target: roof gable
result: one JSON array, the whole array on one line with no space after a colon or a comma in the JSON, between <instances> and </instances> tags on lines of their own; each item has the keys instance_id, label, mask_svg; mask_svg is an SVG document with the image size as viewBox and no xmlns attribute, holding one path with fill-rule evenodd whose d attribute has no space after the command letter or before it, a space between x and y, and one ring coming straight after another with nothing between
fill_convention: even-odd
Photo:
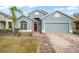
<instances>
[{"instance_id":1,"label":"roof gable","mask_svg":"<svg viewBox=\"0 0 79 59\"><path fill-rule=\"evenodd\" d=\"M79 21L79 14L78 14L72 17L75 19L72 21Z\"/></svg>"},{"instance_id":2,"label":"roof gable","mask_svg":"<svg viewBox=\"0 0 79 59\"><path fill-rule=\"evenodd\" d=\"M29 15L35 12L39 12L45 15L48 14L48 13L42 10L41 11L39 10L35 10L31 12L27 15Z\"/></svg>"},{"instance_id":3,"label":"roof gable","mask_svg":"<svg viewBox=\"0 0 79 59\"><path fill-rule=\"evenodd\" d=\"M22 17L24 17L28 19L34 21L28 17L27 17L23 15L19 17L18 16L17 20L21 18Z\"/></svg>"},{"instance_id":4,"label":"roof gable","mask_svg":"<svg viewBox=\"0 0 79 59\"><path fill-rule=\"evenodd\" d=\"M64 13L63 13L59 11L55 11L55 12L48 14L45 16L41 17L41 19L45 18L55 13L57 13L57 12L66 16L69 18L73 19L73 18Z\"/></svg>"}]
</instances>

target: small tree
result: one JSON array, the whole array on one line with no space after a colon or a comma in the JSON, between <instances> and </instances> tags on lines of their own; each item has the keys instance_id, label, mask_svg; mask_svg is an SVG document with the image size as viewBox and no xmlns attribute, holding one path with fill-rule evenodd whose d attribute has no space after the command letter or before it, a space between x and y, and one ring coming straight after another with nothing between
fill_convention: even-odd
<instances>
[{"instance_id":1,"label":"small tree","mask_svg":"<svg viewBox=\"0 0 79 59\"><path fill-rule=\"evenodd\" d=\"M12 22L13 20L12 26L13 24L12 28L12 32L15 36L15 26L17 16L16 18L17 15L15 14L18 12L22 14L23 16L23 12L15 6L12 6L10 9L12 16Z\"/></svg>"}]
</instances>

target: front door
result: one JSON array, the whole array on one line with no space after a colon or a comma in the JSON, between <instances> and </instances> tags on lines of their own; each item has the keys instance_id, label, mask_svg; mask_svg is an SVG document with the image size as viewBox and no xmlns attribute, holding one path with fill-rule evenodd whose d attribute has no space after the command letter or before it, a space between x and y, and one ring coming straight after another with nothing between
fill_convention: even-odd
<instances>
[{"instance_id":1,"label":"front door","mask_svg":"<svg viewBox=\"0 0 79 59\"><path fill-rule=\"evenodd\" d=\"M42 28L41 27L42 24L40 18L34 18L34 31L37 32L41 32Z\"/></svg>"},{"instance_id":2,"label":"front door","mask_svg":"<svg viewBox=\"0 0 79 59\"><path fill-rule=\"evenodd\" d=\"M35 19L34 24L34 31L37 32L38 31L37 26L38 28L37 21Z\"/></svg>"}]
</instances>

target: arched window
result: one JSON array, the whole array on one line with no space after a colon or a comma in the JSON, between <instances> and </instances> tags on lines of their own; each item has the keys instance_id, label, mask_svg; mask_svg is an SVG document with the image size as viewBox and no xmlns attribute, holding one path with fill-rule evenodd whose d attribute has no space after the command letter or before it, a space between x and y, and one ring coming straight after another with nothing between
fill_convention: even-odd
<instances>
[{"instance_id":1,"label":"arched window","mask_svg":"<svg viewBox=\"0 0 79 59\"><path fill-rule=\"evenodd\" d=\"M60 15L61 14L57 13L53 16L56 17L60 17Z\"/></svg>"},{"instance_id":2,"label":"arched window","mask_svg":"<svg viewBox=\"0 0 79 59\"><path fill-rule=\"evenodd\" d=\"M23 30L27 30L27 22L25 21L21 21L20 24L20 29Z\"/></svg>"}]
</instances>

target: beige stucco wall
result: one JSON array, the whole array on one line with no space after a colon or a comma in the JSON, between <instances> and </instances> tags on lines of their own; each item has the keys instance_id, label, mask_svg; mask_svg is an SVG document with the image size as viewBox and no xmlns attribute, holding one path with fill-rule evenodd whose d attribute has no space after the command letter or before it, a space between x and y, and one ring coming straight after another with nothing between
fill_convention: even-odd
<instances>
[{"instance_id":1,"label":"beige stucco wall","mask_svg":"<svg viewBox=\"0 0 79 59\"><path fill-rule=\"evenodd\" d=\"M2 22L0 22L0 29L4 29L5 28L5 24Z\"/></svg>"},{"instance_id":2,"label":"beige stucco wall","mask_svg":"<svg viewBox=\"0 0 79 59\"><path fill-rule=\"evenodd\" d=\"M6 21L11 22L12 22L12 19L6 18L5 17Z\"/></svg>"},{"instance_id":3,"label":"beige stucco wall","mask_svg":"<svg viewBox=\"0 0 79 59\"><path fill-rule=\"evenodd\" d=\"M0 14L0 29L4 29L4 26L6 30L7 29L9 29L9 25L8 22L12 22L12 20L11 19L6 17L2 14ZM5 22L5 25L2 23L1 24L2 21Z\"/></svg>"},{"instance_id":4,"label":"beige stucco wall","mask_svg":"<svg viewBox=\"0 0 79 59\"><path fill-rule=\"evenodd\" d=\"M12 22L12 20L11 19L4 16L5 15L0 14L0 21L5 21Z\"/></svg>"}]
</instances>

